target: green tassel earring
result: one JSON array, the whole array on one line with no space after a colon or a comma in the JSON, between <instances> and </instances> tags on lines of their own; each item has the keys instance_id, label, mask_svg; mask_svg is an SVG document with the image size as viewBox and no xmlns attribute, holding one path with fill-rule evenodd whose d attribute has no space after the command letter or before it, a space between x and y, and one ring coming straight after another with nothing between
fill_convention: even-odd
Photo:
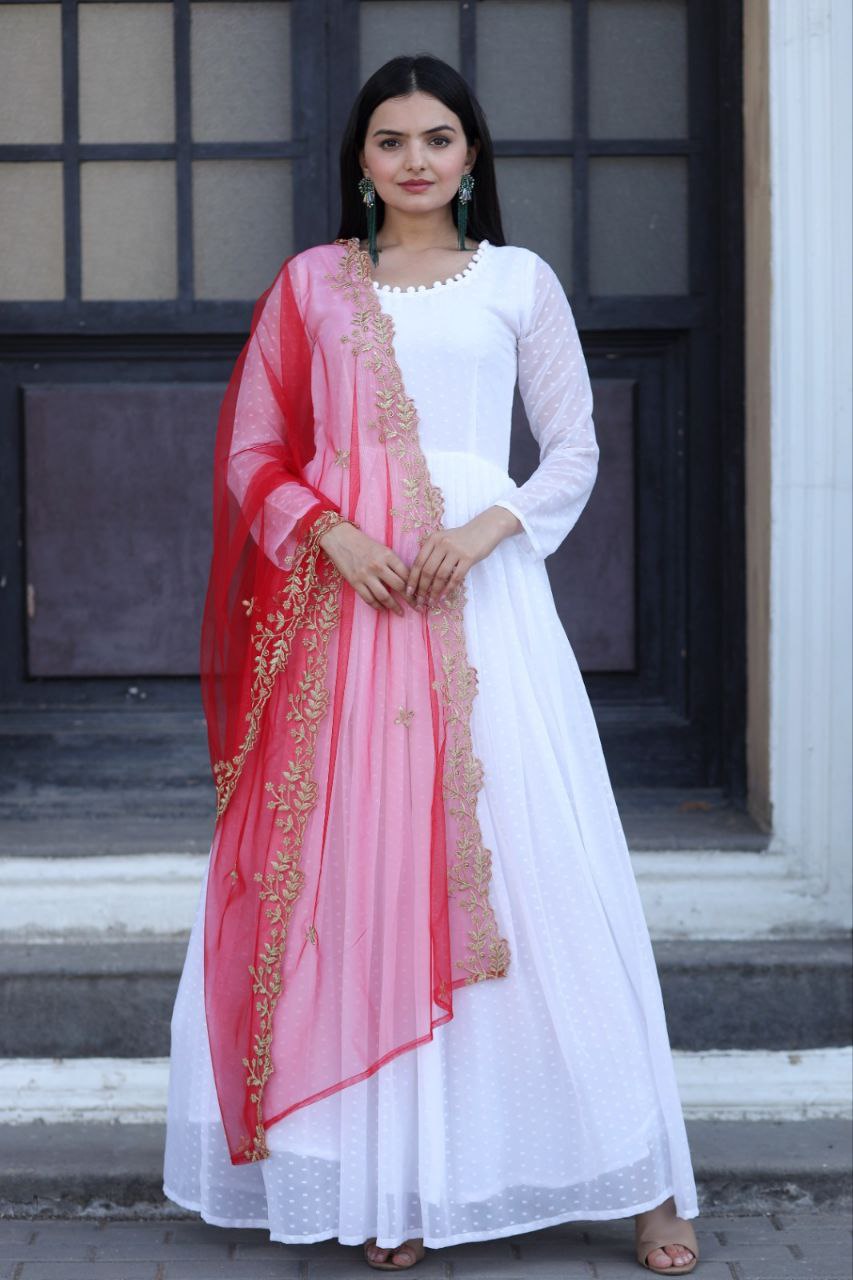
<instances>
[{"instance_id":1,"label":"green tassel earring","mask_svg":"<svg viewBox=\"0 0 853 1280\"><path fill-rule=\"evenodd\" d=\"M371 178L366 176L358 182L358 189L362 196L366 209L368 237L368 250L374 265L378 265L378 252L376 240L376 214L375 187Z\"/></svg>"},{"instance_id":2,"label":"green tassel earring","mask_svg":"<svg viewBox=\"0 0 853 1280\"><path fill-rule=\"evenodd\" d=\"M464 249L465 245L468 210L468 206L472 198L474 183L474 178L472 174L466 173L461 176L458 194L457 226L458 232L458 248Z\"/></svg>"}]
</instances>

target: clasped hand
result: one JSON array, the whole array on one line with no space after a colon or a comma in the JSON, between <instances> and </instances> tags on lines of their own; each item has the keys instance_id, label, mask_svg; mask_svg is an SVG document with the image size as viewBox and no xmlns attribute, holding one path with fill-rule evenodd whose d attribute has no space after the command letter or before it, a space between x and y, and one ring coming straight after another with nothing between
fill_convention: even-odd
<instances>
[{"instance_id":1,"label":"clasped hand","mask_svg":"<svg viewBox=\"0 0 853 1280\"><path fill-rule=\"evenodd\" d=\"M374 609L391 609L402 617L403 611L398 596L414 608L423 609L441 601L462 582L471 566L486 557L502 539L519 526L515 517L504 508L491 507L460 527L440 530L428 536L410 567L392 549L347 522L335 525L320 539L322 548L360 597Z\"/></svg>"}]
</instances>

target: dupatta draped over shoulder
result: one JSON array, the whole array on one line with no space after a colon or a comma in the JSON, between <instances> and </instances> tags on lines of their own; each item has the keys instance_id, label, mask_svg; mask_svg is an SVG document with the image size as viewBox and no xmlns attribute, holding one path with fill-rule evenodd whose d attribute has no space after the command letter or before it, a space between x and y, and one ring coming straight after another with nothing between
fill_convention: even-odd
<instances>
[{"instance_id":1,"label":"dupatta draped over shoulder","mask_svg":"<svg viewBox=\"0 0 853 1280\"><path fill-rule=\"evenodd\" d=\"M473 752L470 722L478 675L468 661L463 623L465 583L425 610L373 610L348 584L317 541L335 522L349 520L411 564L426 536L443 527L444 495L431 480L419 439L416 407L406 393L393 348L393 326L373 287L369 256L354 239L315 247L288 259L254 310L249 338L237 361L220 411L214 455L213 552L201 634L201 687L218 802L205 905L205 1006L215 1084L233 1164L267 1158L266 1129L289 1113L367 1076L391 1058L431 1038L434 1027L452 1018L454 988L507 974L510 956L489 899L491 864L476 814L483 767Z\"/></svg>"}]
</instances>

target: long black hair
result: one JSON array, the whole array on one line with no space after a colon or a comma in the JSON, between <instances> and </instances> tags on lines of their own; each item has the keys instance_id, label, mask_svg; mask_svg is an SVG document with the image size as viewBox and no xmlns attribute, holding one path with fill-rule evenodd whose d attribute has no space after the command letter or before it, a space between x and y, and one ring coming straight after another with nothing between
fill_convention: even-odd
<instances>
[{"instance_id":1,"label":"long black hair","mask_svg":"<svg viewBox=\"0 0 853 1280\"><path fill-rule=\"evenodd\" d=\"M498 198L492 142L483 111L463 77L449 64L427 53L393 57L370 76L356 98L342 139L340 155L341 217L338 238L367 237L366 210L357 186L363 172L357 156L364 145L368 123L374 110L385 100L421 91L438 99L460 119L469 146L479 141L479 149L471 172L475 180L472 199L468 207L467 233L475 240L487 239L494 245L505 245ZM376 227L380 229L384 219L384 202L376 192ZM451 203L453 219L457 222L458 199L455 195Z\"/></svg>"}]
</instances>

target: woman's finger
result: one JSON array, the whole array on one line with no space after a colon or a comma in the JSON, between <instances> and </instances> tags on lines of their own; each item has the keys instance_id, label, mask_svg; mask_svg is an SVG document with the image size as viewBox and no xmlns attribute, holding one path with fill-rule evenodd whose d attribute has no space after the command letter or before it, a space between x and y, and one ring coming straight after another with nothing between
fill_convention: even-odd
<instances>
[{"instance_id":1,"label":"woman's finger","mask_svg":"<svg viewBox=\"0 0 853 1280\"><path fill-rule=\"evenodd\" d=\"M428 560L421 577L421 583L419 597L428 602L432 603L435 599L438 587L448 578L456 562L457 556L452 550L436 547L434 557Z\"/></svg>"},{"instance_id":2,"label":"woman's finger","mask_svg":"<svg viewBox=\"0 0 853 1280\"><path fill-rule=\"evenodd\" d=\"M353 588L362 600L372 608L377 609L380 607L378 603L374 598L372 593L366 585L361 583L354 583Z\"/></svg>"},{"instance_id":3,"label":"woman's finger","mask_svg":"<svg viewBox=\"0 0 853 1280\"><path fill-rule=\"evenodd\" d=\"M448 558L439 568L434 577L432 589L430 593L430 599L434 601L441 599L446 592L450 581L455 570L457 562L452 561Z\"/></svg>"},{"instance_id":4,"label":"woman's finger","mask_svg":"<svg viewBox=\"0 0 853 1280\"><path fill-rule=\"evenodd\" d=\"M421 594L421 574L425 564L434 547L435 535L431 534L426 540L418 552L408 573L406 585L406 594L410 597L416 597Z\"/></svg>"},{"instance_id":5,"label":"woman's finger","mask_svg":"<svg viewBox=\"0 0 853 1280\"><path fill-rule=\"evenodd\" d=\"M439 595L439 601L441 601L448 595L464 580L467 568L463 567L463 562L460 561L453 570L447 583Z\"/></svg>"},{"instance_id":6,"label":"woman's finger","mask_svg":"<svg viewBox=\"0 0 853 1280\"><path fill-rule=\"evenodd\" d=\"M426 601L428 596L435 573L445 556L444 550L438 545L434 544L432 549L421 568L415 590L415 596L419 604Z\"/></svg>"},{"instance_id":7,"label":"woman's finger","mask_svg":"<svg viewBox=\"0 0 853 1280\"><path fill-rule=\"evenodd\" d=\"M387 563L387 567L399 578L401 590L404 589L411 572L410 567L393 550L389 548L389 557Z\"/></svg>"},{"instance_id":8,"label":"woman's finger","mask_svg":"<svg viewBox=\"0 0 853 1280\"><path fill-rule=\"evenodd\" d=\"M389 565L386 565L383 571L381 577L386 587L398 592L402 595L411 606L413 602L405 594L405 574L409 571L403 566L404 572L402 575L396 571Z\"/></svg>"},{"instance_id":9,"label":"woman's finger","mask_svg":"<svg viewBox=\"0 0 853 1280\"><path fill-rule=\"evenodd\" d=\"M392 610L402 617L403 613L403 608L386 588L380 579L376 578L370 584L370 588L375 598L379 601L380 607Z\"/></svg>"}]
</instances>

